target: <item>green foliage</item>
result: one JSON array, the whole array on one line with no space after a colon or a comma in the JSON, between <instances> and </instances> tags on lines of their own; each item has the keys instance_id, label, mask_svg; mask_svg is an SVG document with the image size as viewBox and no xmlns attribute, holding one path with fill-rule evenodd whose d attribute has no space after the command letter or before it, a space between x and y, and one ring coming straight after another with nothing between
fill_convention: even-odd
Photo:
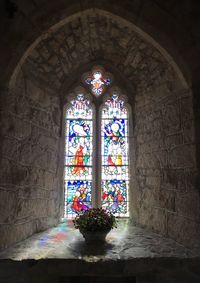
<instances>
[{"instance_id":1,"label":"green foliage","mask_svg":"<svg viewBox=\"0 0 200 283\"><path fill-rule=\"evenodd\" d=\"M85 231L91 232L110 231L110 229L118 227L117 226L116 219L114 215L112 213L108 212L101 208L92 208L87 210L76 216L77 217L73 220L74 226L75 228L80 230L80 232L87 232Z\"/></svg>"}]
</instances>

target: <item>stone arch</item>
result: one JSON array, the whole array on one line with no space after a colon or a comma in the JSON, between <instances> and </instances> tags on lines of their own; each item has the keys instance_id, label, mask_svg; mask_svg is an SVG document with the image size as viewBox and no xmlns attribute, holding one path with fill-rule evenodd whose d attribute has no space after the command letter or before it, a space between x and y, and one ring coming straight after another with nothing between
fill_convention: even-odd
<instances>
[{"instance_id":1,"label":"stone arch","mask_svg":"<svg viewBox=\"0 0 200 283\"><path fill-rule=\"evenodd\" d=\"M2 168L6 168L2 178L5 188L10 186L10 180L15 189L12 193L12 213L6 212L2 219L5 223L3 234L3 247L57 223L61 214L61 171L59 163L60 154L60 130L62 110L62 104L61 97L63 89L70 90L76 80L80 80L81 70L87 70L94 62L109 67L123 82L123 87L132 93L131 105L134 110L134 136L132 140L135 150L131 157L133 162L132 171L132 195L133 203L132 218L137 222L187 245L197 245L198 237L193 237L189 243L191 221L188 220L188 208L198 202L198 194L194 193L187 203L189 194L176 198L180 189L179 178L186 180L184 190L187 191L190 178L195 175L195 152L192 116L193 114L191 93L188 89L190 78L182 73L166 52L149 37L134 26L121 18L110 13L109 8L107 12L97 8L87 9L81 9L81 13L73 14L81 8L74 7L72 16L68 18L68 22L62 22L41 36L24 55L10 80L10 90L5 99L3 137L3 149L7 148L12 150L3 150ZM194 225L193 230L197 234L198 226L193 211L189 217ZM81 32L78 23L81 19L83 30L87 35ZM102 40L96 35L103 35L104 47L101 46ZM183 232L180 234L174 227L178 225ZM103 22L107 26L100 27L96 21ZM10 191L3 196L2 201L9 197ZM64 41L67 47L67 51L60 50L64 45ZM126 18L130 20L130 14L126 11ZM142 21L138 20L138 26L142 26ZM183 201L186 207L180 206ZM79 43L78 52L75 48ZM108 35L104 34L106 27ZM73 81L73 74L76 74ZM69 57L66 61L65 56Z\"/></svg>"},{"instance_id":2,"label":"stone arch","mask_svg":"<svg viewBox=\"0 0 200 283\"><path fill-rule=\"evenodd\" d=\"M147 42L158 50L158 51L169 64L172 68L182 83L183 87L188 88L189 78L185 79L185 75L183 71L179 68L177 63L167 51L167 50L162 47L159 43L159 41L157 41L152 37L148 34L144 30L140 28L140 24L137 23L137 25L132 21L128 21L128 20L116 14L114 14L108 11L96 8L90 8L77 13L73 14L66 18L60 21L41 34L29 47L25 52L18 63L10 79L9 88L11 88L14 84L19 70L24 63L27 58L31 53L40 43L40 42L44 41L49 38L56 33L56 31L67 25L69 22L75 23L74 29L75 33L77 24L80 24L84 28L87 23L87 16L91 14L91 18L103 16L105 20L107 17L111 21L120 23L124 28L125 33L127 29L131 29L137 36L142 38L146 42ZM82 22L78 23L77 20L79 21L79 19L82 19Z\"/></svg>"}]
</instances>

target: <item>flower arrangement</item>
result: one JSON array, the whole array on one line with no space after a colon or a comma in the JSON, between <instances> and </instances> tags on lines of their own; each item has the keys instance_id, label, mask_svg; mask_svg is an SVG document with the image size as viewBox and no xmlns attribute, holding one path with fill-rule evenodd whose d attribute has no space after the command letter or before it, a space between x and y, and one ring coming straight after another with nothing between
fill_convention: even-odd
<instances>
[{"instance_id":1,"label":"flower arrangement","mask_svg":"<svg viewBox=\"0 0 200 283\"><path fill-rule=\"evenodd\" d=\"M110 212L108 212L105 210L101 208L91 208L87 210L86 210L80 214L77 215L73 221L74 225L75 228L80 230L81 233L88 232L109 232L112 228L116 228L117 226L116 219L114 215Z\"/></svg>"}]
</instances>

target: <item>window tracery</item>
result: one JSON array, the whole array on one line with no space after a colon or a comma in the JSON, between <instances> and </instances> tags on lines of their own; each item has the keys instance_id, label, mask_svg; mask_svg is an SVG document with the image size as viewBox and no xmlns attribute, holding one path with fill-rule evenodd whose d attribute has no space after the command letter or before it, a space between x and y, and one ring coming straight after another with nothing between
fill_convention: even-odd
<instances>
[{"instance_id":1,"label":"window tracery","mask_svg":"<svg viewBox=\"0 0 200 283\"><path fill-rule=\"evenodd\" d=\"M71 99L66 111L65 140L65 163L64 176L65 198L65 217L74 217L76 214L93 206L100 206L118 216L129 216L128 205L129 177L128 139L129 133L129 122L128 109L126 106L126 99L120 96L119 90L110 91L109 96L103 93L104 101L99 109L96 103L99 97L111 83L111 77L107 76L107 82L101 70L96 69L93 72L93 80L90 73L90 80L85 79L85 84L89 85L94 96L93 102L81 91L72 99ZM100 112L100 121L96 125L94 122L95 111ZM98 149L93 145L98 143ZM85 77L89 78L87 73ZM101 152L101 158L98 157Z\"/></svg>"}]
</instances>

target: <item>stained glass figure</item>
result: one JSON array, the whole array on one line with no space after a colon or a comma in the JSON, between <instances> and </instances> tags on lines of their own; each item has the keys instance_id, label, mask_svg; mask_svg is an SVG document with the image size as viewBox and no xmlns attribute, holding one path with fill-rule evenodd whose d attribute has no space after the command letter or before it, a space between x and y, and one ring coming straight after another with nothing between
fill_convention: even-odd
<instances>
[{"instance_id":1,"label":"stained glass figure","mask_svg":"<svg viewBox=\"0 0 200 283\"><path fill-rule=\"evenodd\" d=\"M90 165L91 167L92 142L92 138L90 134L92 130L92 121L90 120L84 120L80 118L79 119L73 120L72 119L68 120L67 119L66 125L68 136L66 136L66 153L67 151L66 159L66 163L67 165L76 166L73 169L74 174L77 174L85 172L87 175L87 166Z\"/></svg>"},{"instance_id":2,"label":"stained glass figure","mask_svg":"<svg viewBox=\"0 0 200 283\"><path fill-rule=\"evenodd\" d=\"M89 100L85 99L84 95L79 94L76 99L72 100L71 103L66 112L66 120L65 143L65 170L64 174L65 188L65 216L67 217L72 216L76 213L86 209L91 206L92 170L92 151L93 135L92 137L93 127L92 120L93 114L91 104Z\"/></svg>"},{"instance_id":3,"label":"stained glass figure","mask_svg":"<svg viewBox=\"0 0 200 283\"><path fill-rule=\"evenodd\" d=\"M108 76L108 75L103 76L102 72L97 70L92 73L92 74L85 78L85 83L89 85L90 85L92 93L96 96L99 97L97 96L101 95L106 86L110 85L111 81L111 80Z\"/></svg>"},{"instance_id":4,"label":"stained glass figure","mask_svg":"<svg viewBox=\"0 0 200 283\"><path fill-rule=\"evenodd\" d=\"M127 110L124 105L124 101L122 100L115 94L110 99L106 101L105 105L102 110L102 117L101 128L102 138L101 136L102 144L102 168L101 172L102 182L102 204L106 209L111 211L115 214L121 216L128 216L128 185L129 181L128 166L128 115ZM108 195L105 198L105 192Z\"/></svg>"},{"instance_id":5,"label":"stained glass figure","mask_svg":"<svg viewBox=\"0 0 200 283\"><path fill-rule=\"evenodd\" d=\"M102 182L102 207L118 216L128 216L128 208L127 203L128 205L127 192L127 183L129 183L125 180L117 180L113 179L115 180L106 180Z\"/></svg>"},{"instance_id":6,"label":"stained glass figure","mask_svg":"<svg viewBox=\"0 0 200 283\"><path fill-rule=\"evenodd\" d=\"M78 180L76 181L66 181L65 184L65 198L66 216L68 217L72 216L71 217L75 214L87 209L91 208L91 200L92 186L92 182L90 181L84 181Z\"/></svg>"}]
</instances>

